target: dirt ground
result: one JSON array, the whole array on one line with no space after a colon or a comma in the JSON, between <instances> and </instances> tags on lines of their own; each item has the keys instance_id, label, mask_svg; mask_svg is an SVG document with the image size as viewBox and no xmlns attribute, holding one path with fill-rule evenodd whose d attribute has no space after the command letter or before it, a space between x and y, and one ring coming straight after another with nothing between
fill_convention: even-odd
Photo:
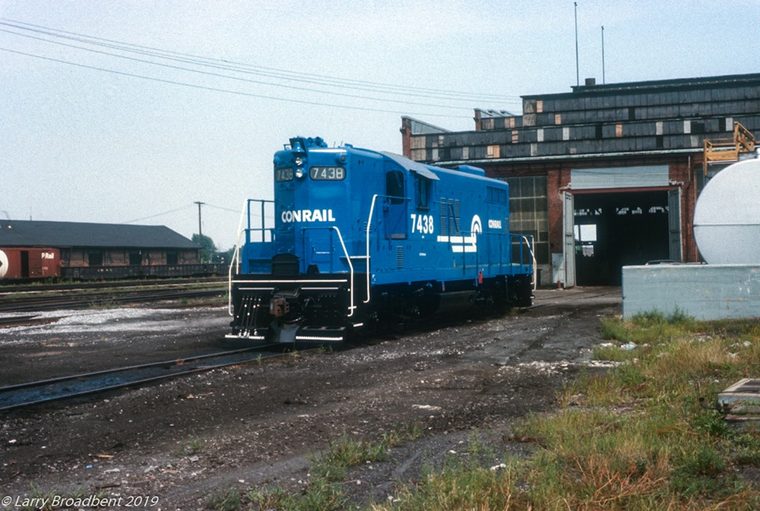
<instances>
[{"instance_id":1,"label":"dirt ground","mask_svg":"<svg viewBox=\"0 0 760 511\"><path fill-rule=\"evenodd\" d=\"M273 485L296 491L307 483L310 457L342 435L376 440L380 435L415 423L424 431L417 440L393 449L388 461L363 465L350 471L347 492L357 504L387 500L398 483L414 479L423 468L464 450L472 434L482 437L499 452L519 452L527 447L508 441L513 419L553 407L555 391L581 369L591 366L590 351L600 341L598 316L620 313L619 288L578 288L570 290L538 290L535 307L494 318L458 322L438 329L420 329L388 338L377 338L347 350L296 353L280 359L214 370L157 384L13 412L0 413L0 498L23 499L42 495L158 496L157 509L206 509L208 495L234 487L248 489ZM50 313L51 323L0 329L0 385L78 372L211 352L241 346L222 339L229 321L223 307L203 307L188 309L121 309Z\"/></svg>"}]
</instances>

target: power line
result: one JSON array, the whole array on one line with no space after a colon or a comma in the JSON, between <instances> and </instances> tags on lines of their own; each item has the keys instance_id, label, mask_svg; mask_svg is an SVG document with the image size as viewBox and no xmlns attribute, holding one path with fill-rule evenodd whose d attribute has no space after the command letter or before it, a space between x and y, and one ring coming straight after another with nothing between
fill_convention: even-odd
<instances>
[{"instance_id":1,"label":"power line","mask_svg":"<svg viewBox=\"0 0 760 511\"><path fill-rule=\"evenodd\" d=\"M280 84L244 78L217 73L204 71L127 56L46 39L26 34L23 34L0 28L0 32L11 34L52 44L77 49L102 55L110 56L131 61L149 64L156 66L210 76L263 85L268 85L290 89L359 99L406 104L417 106L426 106L462 110L471 110L471 107L462 107L439 104L425 103L382 98L314 89L303 87ZM0 25L4 25L1 21Z\"/></svg>"},{"instance_id":2,"label":"power line","mask_svg":"<svg viewBox=\"0 0 760 511\"><path fill-rule=\"evenodd\" d=\"M412 115L434 117L471 119L469 116L429 113L412 112L366 107L354 106L295 99L221 88L159 78L101 67L89 65L51 57L0 47L0 51L63 64L124 76L196 89L262 99L314 106L324 106L341 109L383 113L389 113L401 115Z\"/></svg>"},{"instance_id":3,"label":"power line","mask_svg":"<svg viewBox=\"0 0 760 511\"><path fill-rule=\"evenodd\" d=\"M184 206L148 216L139 218L124 222L122 223L128 224L149 219L157 217L162 216L176 212L189 208L193 206L193 204L189 204Z\"/></svg>"},{"instance_id":4,"label":"power line","mask_svg":"<svg viewBox=\"0 0 760 511\"><path fill-rule=\"evenodd\" d=\"M224 211L231 212L236 214L240 214L241 212L240 210L219 206L212 204L205 202L207 203L204 203L205 206Z\"/></svg>"},{"instance_id":5,"label":"power line","mask_svg":"<svg viewBox=\"0 0 760 511\"><path fill-rule=\"evenodd\" d=\"M351 88L381 93L410 95L443 99L486 101L520 100L520 96L469 92L439 89L335 77L248 64L224 59L217 59L114 40L24 22L5 18L0 18L5 26L41 33L55 37L72 39L89 44L104 46L122 51L134 52L157 57L177 60L177 57L182 57L184 62L199 65L217 67L221 64L223 69L257 74L287 80L298 81L345 88ZM420 92L426 94L416 94L412 91Z\"/></svg>"}]
</instances>

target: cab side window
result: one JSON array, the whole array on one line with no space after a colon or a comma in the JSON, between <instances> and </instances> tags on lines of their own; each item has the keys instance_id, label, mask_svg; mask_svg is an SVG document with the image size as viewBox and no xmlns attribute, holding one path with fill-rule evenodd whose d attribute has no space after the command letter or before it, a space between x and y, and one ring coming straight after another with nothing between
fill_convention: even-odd
<instances>
[{"instance_id":1,"label":"cab side window","mask_svg":"<svg viewBox=\"0 0 760 511\"><path fill-rule=\"evenodd\" d=\"M416 175L415 192L417 209L427 210L430 206L430 200L432 185L432 181L424 177Z\"/></svg>"},{"instance_id":2,"label":"cab side window","mask_svg":"<svg viewBox=\"0 0 760 511\"><path fill-rule=\"evenodd\" d=\"M386 173L386 195L391 198L390 200L391 204L400 204L404 202L405 194L404 177L404 173L400 171L390 171Z\"/></svg>"}]
</instances>

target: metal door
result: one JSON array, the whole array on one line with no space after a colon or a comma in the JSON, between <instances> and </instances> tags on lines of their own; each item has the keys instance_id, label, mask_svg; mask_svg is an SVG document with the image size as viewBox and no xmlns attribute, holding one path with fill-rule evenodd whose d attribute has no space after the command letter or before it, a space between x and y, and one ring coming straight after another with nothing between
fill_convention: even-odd
<instances>
[{"instance_id":1,"label":"metal door","mask_svg":"<svg viewBox=\"0 0 760 511\"><path fill-rule=\"evenodd\" d=\"M576 283L575 256L574 219L574 199L572 193L564 192L563 195L563 252L565 281L564 282L564 287L574 287Z\"/></svg>"},{"instance_id":2,"label":"metal door","mask_svg":"<svg viewBox=\"0 0 760 511\"><path fill-rule=\"evenodd\" d=\"M406 197L405 174L397 170L391 170L386 173L386 197L383 204L383 221L385 228L385 235L387 239L406 239L407 235L407 202Z\"/></svg>"},{"instance_id":3,"label":"metal door","mask_svg":"<svg viewBox=\"0 0 760 511\"><path fill-rule=\"evenodd\" d=\"M680 188L668 189L668 214L669 236L669 259L677 261L682 261L681 224L681 216L680 212L681 194Z\"/></svg>"}]
</instances>

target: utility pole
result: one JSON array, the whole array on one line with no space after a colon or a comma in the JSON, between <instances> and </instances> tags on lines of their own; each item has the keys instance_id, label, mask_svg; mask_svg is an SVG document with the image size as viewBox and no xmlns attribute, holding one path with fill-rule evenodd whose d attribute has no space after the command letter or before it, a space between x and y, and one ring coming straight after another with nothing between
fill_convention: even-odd
<instances>
[{"instance_id":1,"label":"utility pole","mask_svg":"<svg viewBox=\"0 0 760 511\"><path fill-rule=\"evenodd\" d=\"M574 6L575 28L575 42L576 64L576 76L577 86L581 85L580 84L579 77L579 60L578 39L578 35L577 12L577 2L574 2Z\"/></svg>"},{"instance_id":2,"label":"utility pole","mask_svg":"<svg viewBox=\"0 0 760 511\"><path fill-rule=\"evenodd\" d=\"M199 201L195 201L194 203L198 205L198 225L199 237L202 237L202 226L201 207L206 203Z\"/></svg>"},{"instance_id":3,"label":"utility pole","mask_svg":"<svg viewBox=\"0 0 760 511\"><path fill-rule=\"evenodd\" d=\"M603 84L606 84L605 69L605 62L604 41L604 27L602 24L601 28L602 60L602 78Z\"/></svg>"}]
</instances>

